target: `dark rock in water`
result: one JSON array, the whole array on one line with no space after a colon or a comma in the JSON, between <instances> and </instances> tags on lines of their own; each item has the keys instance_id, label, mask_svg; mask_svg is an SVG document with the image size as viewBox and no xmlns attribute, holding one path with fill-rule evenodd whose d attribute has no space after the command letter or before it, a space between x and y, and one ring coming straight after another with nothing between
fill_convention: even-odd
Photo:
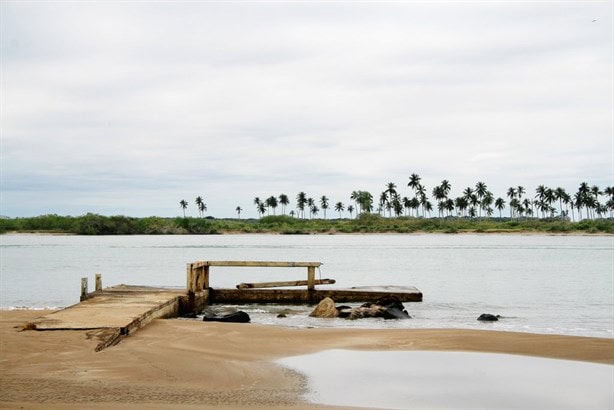
<instances>
[{"instance_id":1,"label":"dark rock in water","mask_svg":"<svg viewBox=\"0 0 614 410\"><path fill-rule=\"evenodd\" d=\"M338 313L338 317L343 318L348 318L350 315L353 308L351 306L347 306L343 305L336 308Z\"/></svg>"},{"instance_id":2,"label":"dark rock in water","mask_svg":"<svg viewBox=\"0 0 614 410\"><path fill-rule=\"evenodd\" d=\"M394 296L387 296L378 300L374 303L365 303L359 307L343 306L335 307L333 299L327 298L323 299L310 315L313 317L338 317L353 320L363 318L377 317L387 319L407 319L411 318L398 298Z\"/></svg>"},{"instance_id":3,"label":"dark rock in water","mask_svg":"<svg viewBox=\"0 0 614 410\"><path fill-rule=\"evenodd\" d=\"M339 316L352 320L363 318L376 317L387 319L411 319L410 315L408 314L399 298L391 295L379 299L374 303L366 303L356 308L343 307L344 309L339 311Z\"/></svg>"},{"instance_id":4,"label":"dark rock in water","mask_svg":"<svg viewBox=\"0 0 614 410\"><path fill-rule=\"evenodd\" d=\"M275 317L280 318L286 318L287 316L287 315L283 313L280 313Z\"/></svg>"},{"instance_id":5,"label":"dark rock in water","mask_svg":"<svg viewBox=\"0 0 614 410\"><path fill-rule=\"evenodd\" d=\"M486 314L482 314L476 319L479 321L498 321L501 316L500 315L496 315L485 313Z\"/></svg>"},{"instance_id":6,"label":"dark rock in water","mask_svg":"<svg viewBox=\"0 0 614 410\"><path fill-rule=\"evenodd\" d=\"M180 316L183 318L197 318L197 313L195 312L187 312L183 314Z\"/></svg>"},{"instance_id":7,"label":"dark rock in water","mask_svg":"<svg viewBox=\"0 0 614 410\"><path fill-rule=\"evenodd\" d=\"M215 315L207 312L203 318L203 321L226 322L239 323L247 323L251 320L249 316L246 312L240 311L222 315Z\"/></svg>"},{"instance_id":8,"label":"dark rock in water","mask_svg":"<svg viewBox=\"0 0 614 410\"><path fill-rule=\"evenodd\" d=\"M404 308L399 308L395 306L391 306L393 307L386 307L382 316L385 319L410 319L411 317L406 310L402 309Z\"/></svg>"}]
</instances>

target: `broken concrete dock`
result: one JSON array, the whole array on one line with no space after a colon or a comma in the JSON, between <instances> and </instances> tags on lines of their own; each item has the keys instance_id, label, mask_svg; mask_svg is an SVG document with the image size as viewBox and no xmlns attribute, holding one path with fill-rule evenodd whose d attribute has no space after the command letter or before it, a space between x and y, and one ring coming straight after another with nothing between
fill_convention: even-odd
<instances>
[{"instance_id":1,"label":"broken concrete dock","mask_svg":"<svg viewBox=\"0 0 614 410\"><path fill-rule=\"evenodd\" d=\"M58 311L43 316L24 327L41 331L52 330L100 330L100 342L96 349L98 351L117 343L124 337L144 326L155 319L176 317L188 313L197 313L210 304L246 304L269 303L294 304L316 304L328 296L339 303L364 302L373 302L384 296L395 296L403 302L422 302L422 293L414 287L381 286L377 287L357 287L344 289L328 288L315 288L317 284L334 283L333 279L315 280L315 268L320 266L321 262L275 262L253 261L200 261L187 264L187 289L175 289L140 286L118 285L102 289L101 275L96 275L94 292L88 292L86 278L82 279L81 302ZM293 267L307 267L307 280L242 284L233 289L214 288L210 286L210 268L215 266L234 267L265 267L270 268ZM290 287L307 285L302 289L295 289Z\"/></svg>"}]
</instances>

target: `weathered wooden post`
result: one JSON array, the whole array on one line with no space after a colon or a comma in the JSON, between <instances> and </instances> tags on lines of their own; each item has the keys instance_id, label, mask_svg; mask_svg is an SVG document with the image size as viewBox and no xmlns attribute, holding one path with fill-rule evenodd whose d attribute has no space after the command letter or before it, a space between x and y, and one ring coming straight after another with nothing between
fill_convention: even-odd
<instances>
[{"instance_id":1,"label":"weathered wooden post","mask_svg":"<svg viewBox=\"0 0 614 410\"><path fill-rule=\"evenodd\" d=\"M83 277L82 279L81 277L81 292L80 301L83 301L87 299L88 297L88 281L87 277Z\"/></svg>"},{"instance_id":2,"label":"weathered wooden post","mask_svg":"<svg viewBox=\"0 0 614 410\"><path fill-rule=\"evenodd\" d=\"M210 267L207 265L203 267L203 277L202 279L201 290L207 290L209 287L209 271Z\"/></svg>"},{"instance_id":3,"label":"weathered wooden post","mask_svg":"<svg viewBox=\"0 0 614 410\"><path fill-rule=\"evenodd\" d=\"M308 285L307 283L308 290L314 290L315 288L315 266L308 266Z\"/></svg>"},{"instance_id":4,"label":"weathered wooden post","mask_svg":"<svg viewBox=\"0 0 614 410\"><path fill-rule=\"evenodd\" d=\"M102 291L102 284L101 275L100 273L96 273L95 276L95 291Z\"/></svg>"},{"instance_id":5,"label":"weathered wooden post","mask_svg":"<svg viewBox=\"0 0 614 410\"><path fill-rule=\"evenodd\" d=\"M188 292L194 292L194 277L193 279L194 273L191 262L190 264L189 262L187 265L187 288Z\"/></svg>"}]
</instances>

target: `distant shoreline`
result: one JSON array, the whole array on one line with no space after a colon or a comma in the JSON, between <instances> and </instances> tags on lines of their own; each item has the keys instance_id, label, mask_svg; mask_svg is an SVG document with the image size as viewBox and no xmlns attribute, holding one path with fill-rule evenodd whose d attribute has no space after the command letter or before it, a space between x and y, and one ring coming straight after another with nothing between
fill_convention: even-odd
<instances>
[{"instance_id":1,"label":"distant shoreline","mask_svg":"<svg viewBox=\"0 0 614 410\"><path fill-rule=\"evenodd\" d=\"M282 236L293 235L314 236L347 235L355 236L362 235L412 235L416 236L423 235L510 235L535 236L554 236L595 237L607 237L614 236L614 233L602 232L588 233L590 232L555 232L533 231L461 231L452 233L440 231L416 231L408 233L394 232L313 232L289 234L272 231L258 232L227 231L214 234L195 234L191 233L179 234L116 234L96 235L99 236L173 236L206 235L244 235L248 236L257 235L275 235ZM13 236L93 236L75 233L63 232L37 231L10 231L1 233L0 235Z\"/></svg>"},{"instance_id":2,"label":"distant shoreline","mask_svg":"<svg viewBox=\"0 0 614 410\"><path fill-rule=\"evenodd\" d=\"M485 217L477 218L450 217L446 218L383 217L377 214L367 214L363 213L356 218L348 219L301 219L283 215L263 217L259 219L227 219L179 217L173 218L151 217L106 216L93 214L74 217L70 216L46 215L24 218L8 218L0 219L0 234L9 233L42 234L60 235L64 234L87 235L131 235L240 234L280 234L289 235L304 234L308 235L319 234L327 235L336 234L533 234L574 235L614 234L614 219L587 219L577 222L556 218L545 219L527 218L518 219Z\"/></svg>"}]
</instances>

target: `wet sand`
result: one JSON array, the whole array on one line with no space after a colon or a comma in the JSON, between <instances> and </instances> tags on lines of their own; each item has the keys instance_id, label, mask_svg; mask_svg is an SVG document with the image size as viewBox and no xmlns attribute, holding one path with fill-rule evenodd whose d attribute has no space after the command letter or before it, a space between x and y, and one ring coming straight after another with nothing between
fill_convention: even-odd
<instances>
[{"instance_id":1,"label":"wet sand","mask_svg":"<svg viewBox=\"0 0 614 410\"><path fill-rule=\"evenodd\" d=\"M124 340L118 345L96 353L97 333L84 331L20 331L15 327L42 315L42 311L0 311L0 408L58 409L63 408L97 409L112 408L184 409L201 408L229 409L302 408L335 408L304 403L300 397L307 383L302 375L279 366L272 361L282 358L333 349L372 350L426 350L504 353L603 363L614 365L614 339L606 339L468 330L376 330L344 329L294 329L248 324L226 324L179 320L158 320Z\"/></svg>"}]
</instances>

